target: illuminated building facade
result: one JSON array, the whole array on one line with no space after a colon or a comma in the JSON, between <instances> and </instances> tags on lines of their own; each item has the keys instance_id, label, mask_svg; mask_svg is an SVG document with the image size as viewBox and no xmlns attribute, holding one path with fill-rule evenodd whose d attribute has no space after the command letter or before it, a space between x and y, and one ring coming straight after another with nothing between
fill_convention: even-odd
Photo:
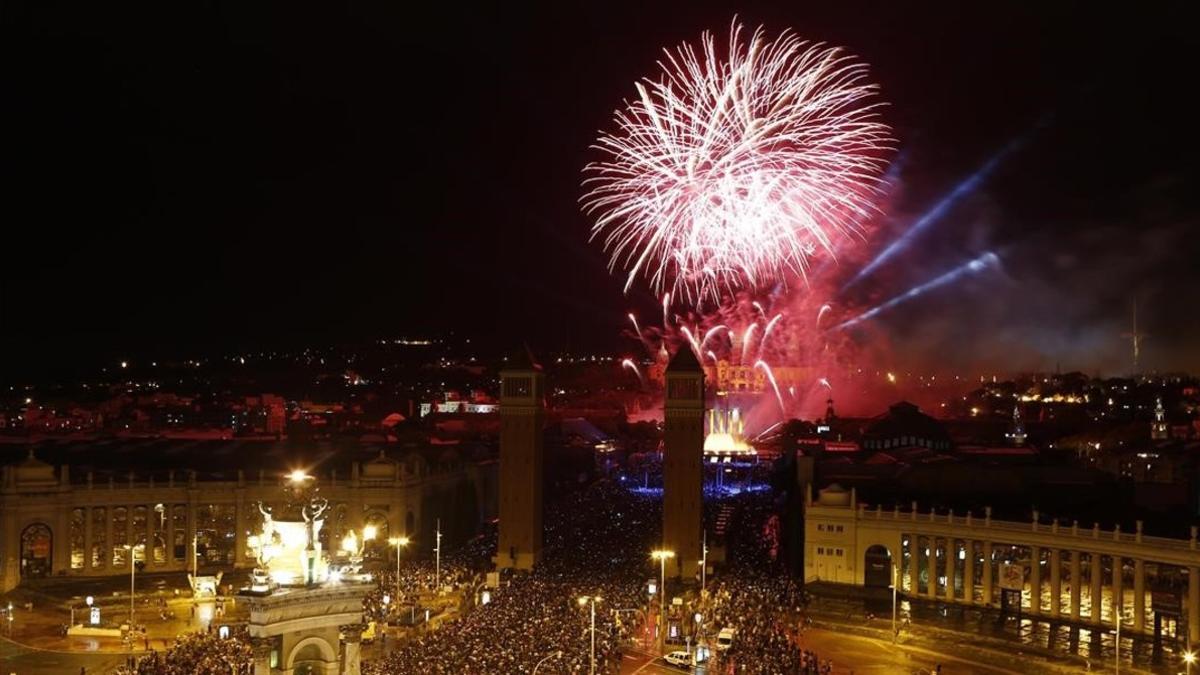
<instances>
[{"instance_id":1,"label":"illuminated building facade","mask_svg":"<svg viewBox=\"0 0 1200 675\"><path fill-rule=\"evenodd\" d=\"M234 468L217 475L189 470L118 474L114 471L72 471L68 463L53 465L36 458L32 449L24 461L4 467L0 490L0 589L11 590L24 578L71 576L82 577L128 575L131 559L148 572L190 571L194 560L201 573L256 566L251 537L261 532L264 517L257 504L277 498L282 468L249 472ZM315 474L330 507L317 534L323 550L333 551L345 533L372 524L380 535L369 555L384 555L387 536L408 536L418 546L431 550L434 518L441 518L444 530L463 540L475 532L479 522L491 517L495 490L494 457L476 459L463 449L433 446L396 450L397 460L380 453L360 461L330 457ZM251 462L258 454L277 451L279 445L238 444L240 456L226 460ZM201 444L201 448L226 446Z\"/></svg>"},{"instance_id":2,"label":"illuminated building facade","mask_svg":"<svg viewBox=\"0 0 1200 675\"><path fill-rule=\"evenodd\" d=\"M1118 620L1130 635L1160 634L1181 643L1200 643L1200 547L1195 526L1188 540L1143 535L1140 520L1133 532L1049 521L1034 511L1032 521L1021 522L994 520L989 507L980 512L920 511L916 502L904 510L860 503L855 492L834 484L806 497L804 535L804 575L806 580L887 589L894 578L902 595L964 606L1002 607L1006 590L1027 619L1101 626L1096 635L1107 634Z\"/></svg>"}]
</instances>

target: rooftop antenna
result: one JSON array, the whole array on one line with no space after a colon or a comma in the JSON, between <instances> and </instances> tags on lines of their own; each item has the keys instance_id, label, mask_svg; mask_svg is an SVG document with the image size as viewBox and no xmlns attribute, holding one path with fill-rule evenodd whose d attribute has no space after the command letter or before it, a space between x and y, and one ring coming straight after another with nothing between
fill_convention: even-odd
<instances>
[{"instance_id":1,"label":"rooftop antenna","mask_svg":"<svg viewBox=\"0 0 1200 675\"><path fill-rule=\"evenodd\" d=\"M1140 374L1140 347L1141 343L1148 335L1139 331L1137 315L1138 304L1136 298L1133 300L1133 321L1132 332L1123 333L1122 337L1131 340L1132 348L1133 375Z\"/></svg>"}]
</instances>

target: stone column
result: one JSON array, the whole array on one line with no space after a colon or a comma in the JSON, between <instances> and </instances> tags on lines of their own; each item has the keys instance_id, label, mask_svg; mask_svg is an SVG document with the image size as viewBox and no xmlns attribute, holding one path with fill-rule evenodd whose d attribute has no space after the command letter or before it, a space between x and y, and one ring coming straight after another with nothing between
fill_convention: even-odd
<instances>
[{"instance_id":1,"label":"stone column","mask_svg":"<svg viewBox=\"0 0 1200 675\"><path fill-rule=\"evenodd\" d=\"M910 595L915 596L919 595L919 578L920 574L919 555L920 551L919 544L919 535L915 533L911 533L909 542L910 562L909 572L910 588Z\"/></svg>"},{"instance_id":2,"label":"stone column","mask_svg":"<svg viewBox=\"0 0 1200 675\"><path fill-rule=\"evenodd\" d=\"M1030 546L1031 553L1030 588L1031 596L1030 601L1030 612L1035 615L1041 613L1041 572L1040 561L1041 549L1037 546Z\"/></svg>"},{"instance_id":3,"label":"stone column","mask_svg":"<svg viewBox=\"0 0 1200 675\"><path fill-rule=\"evenodd\" d=\"M1145 576L1144 561L1138 558L1134 563L1134 631L1139 633L1144 631L1145 627Z\"/></svg>"},{"instance_id":4,"label":"stone column","mask_svg":"<svg viewBox=\"0 0 1200 675\"><path fill-rule=\"evenodd\" d=\"M1112 591L1114 622L1121 620L1121 613L1120 609L1123 605L1123 565L1121 556L1112 556Z\"/></svg>"},{"instance_id":5,"label":"stone column","mask_svg":"<svg viewBox=\"0 0 1200 675\"><path fill-rule=\"evenodd\" d=\"M193 557L199 555L196 549L197 517L196 495L190 489L188 494L187 513L186 536L185 544L188 555L185 561L185 568L191 573Z\"/></svg>"},{"instance_id":6,"label":"stone column","mask_svg":"<svg viewBox=\"0 0 1200 675\"><path fill-rule=\"evenodd\" d=\"M92 514L92 509L89 507L81 507L83 512L84 522L84 550L83 571L89 572L93 569L92 562L93 533Z\"/></svg>"},{"instance_id":7,"label":"stone column","mask_svg":"<svg viewBox=\"0 0 1200 675\"><path fill-rule=\"evenodd\" d=\"M1093 552L1089 554L1090 606L1091 604L1090 616L1090 620L1094 623L1098 624L1102 623L1102 588L1103 582L1102 559L1101 554Z\"/></svg>"},{"instance_id":8,"label":"stone column","mask_svg":"<svg viewBox=\"0 0 1200 675\"><path fill-rule=\"evenodd\" d=\"M343 660L340 671L340 675L361 675L361 635L365 627L362 623L339 626L344 636Z\"/></svg>"},{"instance_id":9,"label":"stone column","mask_svg":"<svg viewBox=\"0 0 1200 675\"><path fill-rule=\"evenodd\" d=\"M1050 613L1052 617L1056 618L1060 617L1061 605L1061 551L1056 548L1051 550L1050 559L1050 584L1051 588L1050 607Z\"/></svg>"},{"instance_id":10,"label":"stone column","mask_svg":"<svg viewBox=\"0 0 1200 675\"><path fill-rule=\"evenodd\" d=\"M236 491L235 512L235 566L240 567L244 565L246 561L246 510L245 487L239 486ZM239 471L239 483L241 483L241 471Z\"/></svg>"},{"instance_id":11,"label":"stone column","mask_svg":"<svg viewBox=\"0 0 1200 675\"><path fill-rule=\"evenodd\" d=\"M929 541L929 553L927 557L927 577L928 581L927 592L929 599L936 600L937 594L937 566L938 538L934 536L930 536Z\"/></svg>"},{"instance_id":12,"label":"stone column","mask_svg":"<svg viewBox=\"0 0 1200 675\"><path fill-rule=\"evenodd\" d=\"M993 544L989 541L983 541L982 580L982 604L985 606L991 606L993 599Z\"/></svg>"},{"instance_id":13,"label":"stone column","mask_svg":"<svg viewBox=\"0 0 1200 675\"><path fill-rule=\"evenodd\" d=\"M174 505L173 501L164 503L165 527L164 534L165 540L166 562L168 566L173 568L177 566L177 562L175 558L174 539Z\"/></svg>"},{"instance_id":14,"label":"stone column","mask_svg":"<svg viewBox=\"0 0 1200 675\"><path fill-rule=\"evenodd\" d=\"M1188 568L1188 590L1187 613L1188 637L1189 643L1194 645L1200 643L1200 567L1192 566Z\"/></svg>"},{"instance_id":15,"label":"stone column","mask_svg":"<svg viewBox=\"0 0 1200 675\"><path fill-rule=\"evenodd\" d=\"M253 675L271 675L270 657L274 647L274 640L270 638L251 638L252 651L253 657Z\"/></svg>"},{"instance_id":16,"label":"stone column","mask_svg":"<svg viewBox=\"0 0 1200 675\"><path fill-rule=\"evenodd\" d=\"M143 551L145 566L147 570L152 568L154 564L154 558L153 554L154 544L154 521L156 514L153 504L146 504L146 542Z\"/></svg>"},{"instance_id":17,"label":"stone column","mask_svg":"<svg viewBox=\"0 0 1200 675\"><path fill-rule=\"evenodd\" d=\"M975 551L975 544L974 540L968 539L964 541L964 548L966 555L964 562L963 589L963 602L967 604L974 604L974 581Z\"/></svg>"},{"instance_id":18,"label":"stone column","mask_svg":"<svg viewBox=\"0 0 1200 675\"><path fill-rule=\"evenodd\" d=\"M1081 582L1081 563L1080 559L1081 555L1081 551L1071 551L1070 570L1070 591L1071 619L1078 622L1080 618Z\"/></svg>"},{"instance_id":19,"label":"stone column","mask_svg":"<svg viewBox=\"0 0 1200 675\"><path fill-rule=\"evenodd\" d=\"M133 541L133 504L125 504L125 532L121 532L125 537L124 543L130 545L130 550L126 551L126 565L133 565L133 545L138 543Z\"/></svg>"},{"instance_id":20,"label":"stone column","mask_svg":"<svg viewBox=\"0 0 1200 675\"><path fill-rule=\"evenodd\" d=\"M956 595L955 586L955 582L957 562L958 555L957 542L956 538L951 537L946 540L946 553L945 557L946 571L946 580L945 599L949 602L954 602Z\"/></svg>"},{"instance_id":21,"label":"stone column","mask_svg":"<svg viewBox=\"0 0 1200 675\"><path fill-rule=\"evenodd\" d=\"M113 570L113 548L115 544L113 538L113 530L114 508L111 504L105 504L105 550L101 552L105 559L105 565L107 569Z\"/></svg>"}]
</instances>

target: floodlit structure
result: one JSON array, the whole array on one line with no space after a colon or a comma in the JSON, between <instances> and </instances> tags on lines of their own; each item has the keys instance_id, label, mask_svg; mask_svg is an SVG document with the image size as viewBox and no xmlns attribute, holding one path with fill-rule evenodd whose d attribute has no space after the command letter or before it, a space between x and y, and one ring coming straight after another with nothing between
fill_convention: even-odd
<instances>
[{"instance_id":1,"label":"floodlit structure","mask_svg":"<svg viewBox=\"0 0 1200 675\"><path fill-rule=\"evenodd\" d=\"M498 546L494 561L497 567L530 570L541 558L543 538L543 479L544 375L525 349L508 358L501 375L500 415L501 419L500 447L499 518Z\"/></svg>"},{"instance_id":2,"label":"floodlit structure","mask_svg":"<svg viewBox=\"0 0 1200 675\"><path fill-rule=\"evenodd\" d=\"M719 409L715 408L708 410L708 432L705 437L703 449L705 457L714 456L724 456L749 458L755 456L758 452L744 439L744 423L737 408Z\"/></svg>"},{"instance_id":3,"label":"floodlit structure","mask_svg":"<svg viewBox=\"0 0 1200 675\"><path fill-rule=\"evenodd\" d=\"M132 562L145 565L138 573L185 572L207 577L236 569L251 570L257 563L253 536L260 533L264 517L257 504L278 499L278 469L262 469L257 462L282 450L276 442L187 442L125 440L99 444L108 459L98 467L96 443L57 442L30 448L26 459L3 468L0 481L0 592L13 589L25 578L127 576ZM366 525L377 528L380 537L368 547L368 556L385 557L385 540L396 535L432 542L435 518L457 538L495 515L496 460L456 446L416 446L388 452L341 450L324 463L318 479L330 507L314 534L323 552L335 552L347 532L361 533ZM129 471L137 457L151 454L178 462L179 469ZM303 524L276 520L272 536L279 535L279 546L298 539ZM303 575L298 561L295 567L279 574ZM274 557L273 544L262 552Z\"/></svg>"},{"instance_id":4,"label":"floodlit structure","mask_svg":"<svg viewBox=\"0 0 1200 675\"><path fill-rule=\"evenodd\" d=\"M701 554L702 480L705 408L704 371L691 349L680 348L666 370L666 395L664 411L663 488L663 549L675 552L674 564L665 569L666 576L689 579L697 575Z\"/></svg>"},{"instance_id":5,"label":"floodlit structure","mask_svg":"<svg viewBox=\"0 0 1200 675\"><path fill-rule=\"evenodd\" d=\"M273 504L263 503L257 505L264 517L263 530L251 538L259 566L251 577L251 585L240 592L249 605L250 619L248 627L253 647L254 675L281 675L302 672L324 675L360 675L360 636L364 630L362 600L372 587L369 575L360 574L355 564L337 568L327 552L323 551L318 536L328 509L328 501L321 497L314 478L296 470L285 479L285 498ZM350 558L361 553L361 548L345 552ZM372 538L373 532L364 531L363 540Z\"/></svg>"},{"instance_id":6,"label":"floodlit structure","mask_svg":"<svg viewBox=\"0 0 1200 675\"><path fill-rule=\"evenodd\" d=\"M848 491L835 484L807 496L805 507L804 577L809 580L888 589L895 573L901 594L932 601L991 607L1021 607L1027 617L1111 627L1118 623L1131 634L1155 634L1189 644L1200 643L1200 547L1195 526L1188 541L1143 535L1140 520L1132 532L1045 521L1034 510L1032 523L994 520L988 507L983 513L921 512L915 502L907 510L874 508L859 502L853 489Z\"/></svg>"}]
</instances>

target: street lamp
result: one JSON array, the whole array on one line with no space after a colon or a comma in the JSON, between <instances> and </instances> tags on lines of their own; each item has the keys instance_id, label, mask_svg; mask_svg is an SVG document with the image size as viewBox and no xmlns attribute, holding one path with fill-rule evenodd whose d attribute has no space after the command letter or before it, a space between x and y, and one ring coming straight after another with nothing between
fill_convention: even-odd
<instances>
[{"instance_id":1,"label":"street lamp","mask_svg":"<svg viewBox=\"0 0 1200 675\"><path fill-rule=\"evenodd\" d=\"M435 594L439 592L440 586L440 553L442 534L440 531L440 517L436 521L436 532L435 561Z\"/></svg>"},{"instance_id":2,"label":"street lamp","mask_svg":"<svg viewBox=\"0 0 1200 675\"><path fill-rule=\"evenodd\" d=\"M660 596L660 628L659 632L660 646L665 644L666 621L665 610L665 570L666 560L675 556L675 552L670 550L661 549L650 552L652 558L660 561L661 585L659 590Z\"/></svg>"},{"instance_id":3,"label":"street lamp","mask_svg":"<svg viewBox=\"0 0 1200 675\"><path fill-rule=\"evenodd\" d=\"M1190 675L1192 665L1197 659L1196 653L1190 651L1186 651L1182 654L1182 658L1185 664L1185 671L1186 675Z\"/></svg>"},{"instance_id":4,"label":"street lamp","mask_svg":"<svg viewBox=\"0 0 1200 675\"><path fill-rule=\"evenodd\" d=\"M892 564L892 623L893 643L898 642L897 616L898 594L898 565L893 557Z\"/></svg>"},{"instance_id":5,"label":"street lamp","mask_svg":"<svg viewBox=\"0 0 1200 675\"><path fill-rule=\"evenodd\" d=\"M400 563L401 553L401 549L405 547L409 544L409 538L405 536L393 537L388 540L390 544L396 547L396 597L398 603L401 596Z\"/></svg>"},{"instance_id":6,"label":"street lamp","mask_svg":"<svg viewBox=\"0 0 1200 675\"><path fill-rule=\"evenodd\" d=\"M130 605L129 620L130 632L132 633L134 625L135 582L135 573L136 569L135 558L135 552L138 547L145 549L143 544L136 545L126 544L122 547L129 552L128 562L130 567Z\"/></svg>"},{"instance_id":7,"label":"street lamp","mask_svg":"<svg viewBox=\"0 0 1200 675\"><path fill-rule=\"evenodd\" d=\"M532 675L536 675L540 666L548 660L552 658L561 658L564 653L560 650L551 653L542 658L535 666L532 672Z\"/></svg>"},{"instance_id":8,"label":"street lamp","mask_svg":"<svg viewBox=\"0 0 1200 675\"><path fill-rule=\"evenodd\" d=\"M602 599L597 596L583 596L578 599L580 606L586 605L590 603L590 619L591 625L590 630L591 638L589 675L595 675L595 603Z\"/></svg>"}]
</instances>

